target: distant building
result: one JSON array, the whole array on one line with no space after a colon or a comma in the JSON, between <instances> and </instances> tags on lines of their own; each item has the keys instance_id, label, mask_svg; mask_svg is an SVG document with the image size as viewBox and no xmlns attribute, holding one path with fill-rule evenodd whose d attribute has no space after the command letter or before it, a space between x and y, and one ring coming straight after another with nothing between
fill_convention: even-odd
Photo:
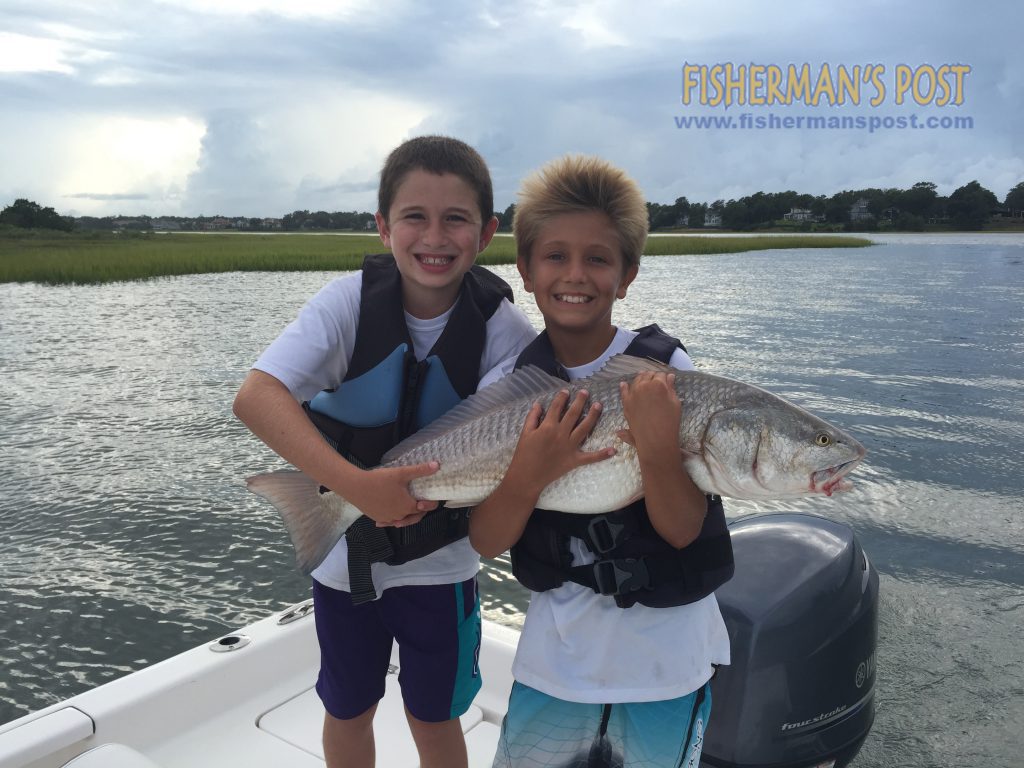
<instances>
[{"instance_id":1,"label":"distant building","mask_svg":"<svg viewBox=\"0 0 1024 768\"><path fill-rule=\"evenodd\" d=\"M789 213L782 213L782 218L786 221L814 221L814 214L812 213L810 208L791 208Z\"/></svg>"},{"instance_id":2,"label":"distant building","mask_svg":"<svg viewBox=\"0 0 1024 768\"><path fill-rule=\"evenodd\" d=\"M180 231L181 227L178 222L170 219L163 218L153 219L151 226L153 231Z\"/></svg>"},{"instance_id":3,"label":"distant building","mask_svg":"<svg viewBox=\"0 0 1024 768\"><path fill-rule=\"evenodd\" d=\"M147 217L119 217L112 220L111 225L117 230L129 229L144 230L149 228L150 223Z\"/></svg>"},{"instance_id":4,"label":"distant building","mask_svg":"<svg viewBox=\"0 0 1024 768\"><path fill-rule=\"evenodd\" d=\"M219 217L219 216L203 223L202 228L207 231L217 231L229 229L232 225L232 221L224 217Z\"/></svg>"},{"instance_id":5,"label":"distant building","mask_svg":"<svg viewBox=\"0 0 1024 768\"><path fill-rule=\"evenodd\" d=\"M689 214L682 216L676 220L675 225L676 228L683 228L688 227L689 223Z\"/></svg>"},{"instance_id":6,"label":"distant building","mask_svg":"<svg viewBox=\"0 0 1024 768\"><path fill-rule=\"evenodd\" d=\"M869 210L869 203L867 199L863 198L859 198L850 208L850 221L859 221L873 218L873 214Z\"/></svg>"},{"instance_id":7,"label":"distant building","mask_svg":"<svg viewBox=\"0 0 1024 768\"><path fill-rule=\"evenodd\" d=\"M799 222L814 222L823 221L824 217L820 215L816 215L809 209L792 207L790 211L782 216L784 220Z\"/></svg>"},{"instance_id":8,"label":"distant building","mask_svg":"<svg viewBox=\"0 0 1024 768\"><path fill-rule=\"evenodd\" d=\"M720 213L709 210L705 212L703 226L706 227L721 227L722 221Z\"/></svg>"},{"instance_id":9,"label":"distant building","mask_svg":"<svg viewBox=\"0 0 1024 768\"><path fill-rule=\"evenodd\" d=\"M282 228L283 224L282 219L278 218L262 218L262 225L264 229L269 229L278 230Z\"/></svg>"}]
</instances>

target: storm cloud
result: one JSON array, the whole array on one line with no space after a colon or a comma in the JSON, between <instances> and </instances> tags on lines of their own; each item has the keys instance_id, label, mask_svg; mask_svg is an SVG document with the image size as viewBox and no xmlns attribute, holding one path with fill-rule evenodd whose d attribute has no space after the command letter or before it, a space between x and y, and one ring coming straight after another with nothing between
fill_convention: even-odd
<instances>
[{"instance_id":1,"label":"storm cloud","mask_svg":"<svg viewBox=\"0 0 1024 768\"><path fill-rule=\"evenodd\" d=\"M1008 2L988 3L983 10L953 1L922 4L796 2L777 7L755 2L449 3L297 1L285 3L115 2L94 5L36 1L5 3L0 44L0 206L24 196L65 213L279 216L294 209L374 210L377 172L389 149L408 136L440 132L461 137L481 150L492 169L498 208L510 203L525 173L564 152L598 153L628 169L653 202L726 200L762 190L825 194L861 187L906 187L931 180L943 195L975 178L1001 198L1024 177L1024 91L1020 79L1024 55L1013 30L1014 7ZM682 104L682 67L686 64L865 66L968 65L963 104L957 107L910 103L773 106ZM962 129L679 128L677 118L761 116L970 117L971 127Z\"/></svg>"}]
</instances>

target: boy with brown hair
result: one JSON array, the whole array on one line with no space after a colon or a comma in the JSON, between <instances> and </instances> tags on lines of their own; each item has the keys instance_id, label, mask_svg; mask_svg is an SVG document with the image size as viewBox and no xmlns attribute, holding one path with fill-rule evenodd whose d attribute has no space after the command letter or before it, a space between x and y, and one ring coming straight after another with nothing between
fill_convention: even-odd
<instances>
[{"instance_id":1,"label":"boy with brown hair","mask_svg":"<svg viewBox=\"0 0 1024 768\"><path fill-rule=\"evenodd\" d=\"M416 501L409 493L408 482L437 470L437 462L402 468L374 468L385 451L475 391L481 374L522 348L536 335L503 281L473 263L496 231L490 174L480 154L459 140L428 135L406 141L390 154L381 172L376 219L380 237L392 254L367 257L362 271L332 281L315 296L254 365L235 399L234 412L261 440L315 482L352 502L365 515L311 573L322 666L316 688L325 705L324 750L329 768L374 766L373 716L384 689L392 643L397 640L401 656L401 685L408 721L424 768L467 765L460 720L481 685L475 658L480 639L479 600L476 587L479 558L466 539L465 515L444 515L457 524L435 526L437 502Z\"/></svg>"},{"instance_id":2,"label":"boy with brown hair","mask_svg":"<svg viewBox=\"0 0 1024 768\"><path fill-rule=\"evenodd\" d=\"M538 404L529 413L509 468L499 486L470 516L470 539L483 556L494 556L511 547L513 573L532 593L513 668L514 684L494 766L520 768L569 765L696 766L710 707L709 681L715 665L729 662L729 641L713 590L732 574L732 557L720 499L704 496L686 473L677 443L682 409L670 375L648 372L621 386L622 405L630 429L619 436L637 451L645 497L621 510L591 518L535 508L542 489L569 470L607 458L614 449L587 453L581 447L600 415L599 402L585 412L585 391L568 404L568 392L558 395L544 414ZM622 353L658 359L684 371L693 367L681 344L651 325L635 333L612 324L613 302L623 299L636 276L647 233L647 209L639 187L620 170L597 158L566 157L549 163L524 183L514 218L518 270L544 317L545 329L522 353L503 362L481 380L482 387L529 363L570 381L591 376L612 356ZM646 570L629 572L643 560Z\"/></svg>"}]
</instances>

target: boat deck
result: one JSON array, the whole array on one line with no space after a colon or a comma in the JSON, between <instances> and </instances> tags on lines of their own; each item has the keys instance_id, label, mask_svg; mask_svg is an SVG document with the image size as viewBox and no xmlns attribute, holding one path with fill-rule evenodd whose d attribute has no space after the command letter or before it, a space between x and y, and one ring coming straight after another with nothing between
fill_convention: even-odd
<instances>
[{"instance_id":1,"label":"boat deck","mask_svg":"<svg viewBox=\"0 0 1024 768\"><path fill-rule=\"evenodd\" d=\"M0 768L217 768L227 765L243 765L249 768L316 768L324 765L321 743L323 707L313 688L320 659L310 603L304 603L217 640L0 727ZM510 669L518 633L486 622L479 664L486 685L462 720L472 768L491 765L512 681ZM388 674L385 696L375 718L377 764L392 768L417 767L419 759L406 722L396 674ZM397 649L391 665L397 673Z\"/></svg>"}]
</instances>

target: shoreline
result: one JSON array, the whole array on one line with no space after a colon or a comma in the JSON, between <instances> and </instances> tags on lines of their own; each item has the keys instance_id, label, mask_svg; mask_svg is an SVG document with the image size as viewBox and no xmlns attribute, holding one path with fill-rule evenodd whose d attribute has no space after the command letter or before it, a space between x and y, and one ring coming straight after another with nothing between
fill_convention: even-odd
<instances>
[{"instance_id":1,"label":"shoreline","mask_svg":"<svg viewBox=\"0 0 1024 768\"><path fill-rule=\"evenodd\" d=\"M217 233L65 234L29 230L21 238L9 232L0 237L0 283L36 283L46 285L91 285L197 274L263 271L350 271L360 269L364 255L386 251L377 235L346 233L285 233L289 237L275 237L254 233ZM845 235L777 234L715 234L711 236L668 234L649 237L644 256L721 254L773 249L866 247L873 244L866 238ZM515 260L514 240L509 235L496 237L476 262L485 265L512 264ZM328 234L347 234L343 237L324 237Z\"/></svg>"}]
</instances>

